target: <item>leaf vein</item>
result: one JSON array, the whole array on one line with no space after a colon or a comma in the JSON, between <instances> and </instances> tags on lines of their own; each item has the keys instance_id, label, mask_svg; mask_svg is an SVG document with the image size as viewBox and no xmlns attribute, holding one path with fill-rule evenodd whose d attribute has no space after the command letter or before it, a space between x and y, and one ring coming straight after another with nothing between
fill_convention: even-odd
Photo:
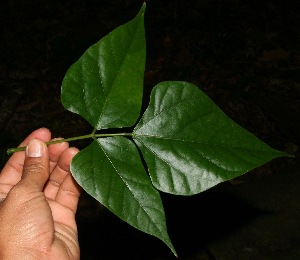
<instances>
[{"instance_id":1,"label":"leaf vein","mask_svg":"<svg viewBox=\"0 0 300 260\"><path fill-rule=\"evenodd\" d=\"M99 143L100 146L103 152L110 163L114 169L115 171L123 182L124 184L128 189L132 195L133 197L140 206L140 208L148 217L148 218L157 230L159 230L159 232L163 233L157 226L155 222L154 223L151 217L148 213L145 206L140 203L140 202L134 193L128 185L119 171L115 166L114 164L109 157L109 156L105 151L101 144ZM125 204L121 205L124 206L124 205Z\"/></svg>"},{"instance_id":2,"label":"leaf vein","mask_svg":"<svg viewBox=\"0 0 300 260\"><path fill-rule=\"evenodd\" d=\"M181 171L178 167L172 166L169 162L164 159L149 146L145 144L145 143L140 140L137 140L140 142L153 154L168 165L170 168L174 168L176 170L181 172ZM201 157L212 165L217 167L217 168L231 172L238 172L238 170L234 170L228 169L217 164L210 158L203 156L205 155L199 152L201 151L196 151ZM241 160L244 158L240 158Z\"/></svg>"},{"instance_id":3,"label":"leaf vein","mask_svg":"<svg viewBox=\"0 0 300 260\"><path fill-rule=\"evenodd\" d=\"M196 100L199 98L193 98L189 99L183 100L177 103L176 104L169 107L166 107L166 108L162 110L157 113L154 113L152 117L146 122L141 125L141 126L136 128L135 131L135 132L141 129L146 126L153 120L157 117L164 113L167 110L172 110L172 109L177 107L181 105L183 103L187 102L189 103L194 100ZM146 110L145 114L147 112Z\"/></svg>"},{"instance_id":4,"label":"leaf vein","mask_svg":"<svg viewBox=\"0 0 300 260\"><path fill-rule=\"evenodd\" d=\"M108 104L109 97L111 94L116 81L119 78L121 69L123 67L124 63L125 60L124 55L126 56L126 54L125 52L121 59L121 61L119 64L118 68L117 68L115 77L114 77L108 94L106 95L105 100L102 111L101 112L97 121L97 127L99 131L101 127L100 125L103 115ZM113 57L114 61L116 61L116 55L114 51L113 44L109 44L110 51ZM135 37L130 37L130 41L128 43L128 47L125 49L131 49L132 44ZM138 23L134 29L134 34L138 33L137 32L137 29L139 25ZM109 38L110 42L112 42L113 38L111 38L113 37ZM119 53L118 56L121 57L121 54L123 53ZM127 43L127 41L123 41L126 43Z\"/></svg>"}]
</instances>

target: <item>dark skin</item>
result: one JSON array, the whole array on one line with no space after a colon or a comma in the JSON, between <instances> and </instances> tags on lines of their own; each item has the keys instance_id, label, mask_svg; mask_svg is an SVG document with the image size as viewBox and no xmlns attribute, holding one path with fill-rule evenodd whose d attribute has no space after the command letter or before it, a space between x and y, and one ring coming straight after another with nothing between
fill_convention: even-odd
<instances>
[{"instance_id":1,"label":"dark skin","mask_svg":"<svg viewBox=\"0 0 300 260\"><path fill-rule=\"evenodd\" d=\"M33 132L22 142L21 146L27 146L27 151L14 153L4 167L0 175L0 259L20 259L24 260L31 259L80 259L77 228L75 218L80 192L80 188L73 178L70 172L70 163L75 154L78 153L78 149L69 147L68 143L64 142L47 146L43 143L51 140L51 134L48 129L42 128Z\"/></svg>"}]
</instances>

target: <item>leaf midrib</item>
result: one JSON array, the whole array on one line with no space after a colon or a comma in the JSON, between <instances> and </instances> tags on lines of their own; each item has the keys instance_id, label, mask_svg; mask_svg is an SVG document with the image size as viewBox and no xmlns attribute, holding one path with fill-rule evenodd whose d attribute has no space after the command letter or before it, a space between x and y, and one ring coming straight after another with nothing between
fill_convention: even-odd
<instances>
[{"instance_id":1,"label":"leaf midrib","mask_svg":"<svg viewBox=\"0 0 300 260\"><path fill-rule=\"evenodd\" d=\"M132 134L133 138L141 142L142 142L140 138L139 140L139 137L151 138L155 138L160 139L171 141L176 141L190 143L195 143L201 145L213 146L217 147L228 148L232 149L250 151L254 152L257 151L264 152L268 153L273 154L273 151L271 152L267 150L256 149L252 149L238 146L232 146L219 144L215 144L203 142L196 141L190 140L181 139L161 136L154 135L138 134Z\"/></svg>"},{"instance_id":2,"label":"leaf midrib","mask_svg":"<svg viewBox=\"0 0 300 260\"><path fill-rule=\"evenodd\" d=\"M140 203L138 199L136 197L134 193L130 188L122 176L119 171L115 166L113 162L112 162L102 146L99 142L97 142L108 160L114 169L115 171L123 182L124 184L128 189L132 195L133 197L140 206L140 207L148 217L148 218L151 222L154 227L161 233L159 234L163 234L165 232L163 232L159 229L155 223L156 222L153 222L151 217L145 209ZM155 236L155 233L151 234ZM159 211L160 213L161 215L161 211ZM140 227L136 227L139 228L140 230ZM110 205L109 208L111 208ZM157 208L156 211L158 211Z\"/></svg>"},{"instance_id":3,"label":"leaf midrib","mask_svg":"<svg viewBox=\"0 0 300 260\"><path fill-rule=\"evenodd\" d=\"M113 80L110 90L105 99L105 101L101 112L97 121L96 127L98 131L99 130L101 129L101 125L100 125L102 117L103 119L103 114L105 113L109 98L115 85L116 79L119 78L120 72L120 70L124 64L124 62L127 56L128 56L128 52L126 53L125 53L124 57L121 62L118 69L117 68L117 73ZM134 29L134 34L133 32L134 37L132 37L129 44L127 45L130 47L126 49L130 49L132 48L132 44L135 38L135 36L137 33L140 23L144 21L142 20L140 20L137 24L136 22L136 26ZM112 41L112 40L113 39L109 40Z\"/></svg>"}]
</instances>

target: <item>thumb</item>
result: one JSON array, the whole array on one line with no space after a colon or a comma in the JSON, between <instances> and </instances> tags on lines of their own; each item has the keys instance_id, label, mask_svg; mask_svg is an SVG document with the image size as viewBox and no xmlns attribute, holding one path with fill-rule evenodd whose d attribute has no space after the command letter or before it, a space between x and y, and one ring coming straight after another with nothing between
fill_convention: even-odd
<instances>
[{"instance_id":1,"label":"thumb","mask_svg":"<svg viewBox=\"0 0 300 260\"><path fill-rule=\"evenodd\" d=\"M49 156L47 146L44 142L36 139L32 139L28 144L26 150L26 154L21 182L21 183L25 185L32 190L42 191L45 184L49 177Z\"/></svg>"}]
</instances>

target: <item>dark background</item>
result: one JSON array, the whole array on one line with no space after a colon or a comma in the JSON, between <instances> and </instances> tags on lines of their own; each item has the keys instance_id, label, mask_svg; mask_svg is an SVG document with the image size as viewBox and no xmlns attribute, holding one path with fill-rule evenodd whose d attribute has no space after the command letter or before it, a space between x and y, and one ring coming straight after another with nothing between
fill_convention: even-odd
<instances>
[{"instance_id":1,"label":"dark background","mask_svg":"<svg viewBox=\"0 0 300 260\"><path fill-rule=\"evenodd\" d=\"M181 259L275 259L300 259L300 202L299 154L300 134L300 47L300 10L298 1L185 0L161 1L148 0L145 18L145 25L147 44L147 58L145 76L144 107L147 103L151 89L156 84L165 80L181 80L194 83L207 94L234 120L274 148L297 155L295 159L279 158L235 180L219 185L204 193L190 197L163 196L169 233ZM141 7L142 1L132 0L72 0L68 1L2 0L0 6L0 126L1 166L7 159L5 149L16 145L32 131L40 127L47 127L53 132L53 136L69 137L90 133L90 125L78 116L64 110L60 102L60 84L69 66L78 59L87 48L118 26L132 19ZM77 215L82 259L174 259L168 248L159 240L135 230L118 219L91 198L83 193ZM84 146L84 141L73 144L80 148Z\"/></svg>"}]
</instances>

